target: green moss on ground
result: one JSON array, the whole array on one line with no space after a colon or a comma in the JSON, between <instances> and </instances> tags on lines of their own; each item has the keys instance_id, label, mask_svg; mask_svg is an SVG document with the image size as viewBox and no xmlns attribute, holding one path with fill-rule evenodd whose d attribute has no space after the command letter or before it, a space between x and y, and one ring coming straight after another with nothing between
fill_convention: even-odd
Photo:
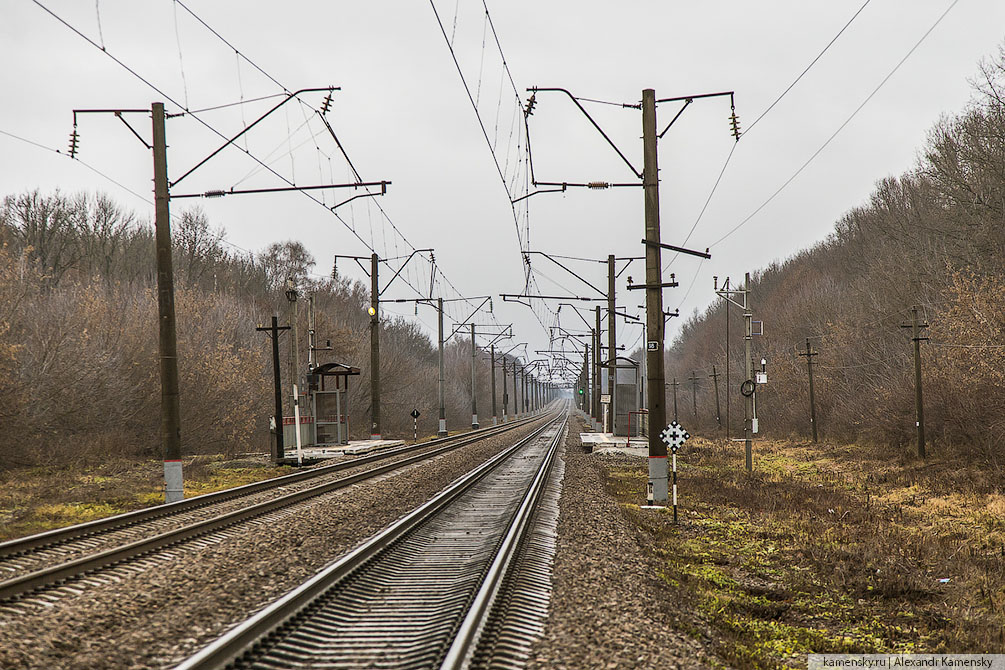
<instances>
[{"instance_id":1,"label":"green moss on ground","mask_svg":"<svg viewBox=\"0 0 1005 670\"><path fill-rule=\"evenodd\" d=\"M0 541L25 536L163 503L163 465L160 460L132 461L121 460L102 463L92 466L70 465L47 468L38 467L7 471L0 475ZM251 461L229 461L220 456L200 456L184 461L185 497L201 495L290 473L294 470L288 466L274 467L263 459Z\"/></svg>"},{"instance_id":2,"label":"green moss on ground","mask_svg":"<svg viewBox=\"0 0 1005 670\"><path fill-rule=\"evenodd\" d=\"M987 488L969 486L947 491L941 478L954 464L891 463L865 448L816 448L803 444L770 443L758 446L754 473L744 472L742 458L730 444L693 440L694 446L680 456L680 524L673 526L671 510L640 510L647 479L646 466L606 465L607 490L620 502L627 519L653 535L662 576L675 597L689 603L695 615L694 629L712 627L716 654L727 664L739 668L805 668L807 653L987 652L1005 650L1005 541L1002 536L1002 512L1005 502L987 476L974 478Z\"/></svg>"}]
</instances>

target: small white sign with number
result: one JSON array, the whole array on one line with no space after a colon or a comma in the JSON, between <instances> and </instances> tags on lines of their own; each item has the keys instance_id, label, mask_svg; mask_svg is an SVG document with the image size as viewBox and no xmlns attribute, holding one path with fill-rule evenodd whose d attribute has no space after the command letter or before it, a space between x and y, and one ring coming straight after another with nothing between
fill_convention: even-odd
<instances>
[{"instance_id":1,"label":"small white sign with number","mask_svg":"<svg viewBox=\"0 0 1005 670\"><path fill-rule=\"evenodd\" d=\"M689 433L675 420L661 433L660 437L671 450L674 454L690 437Z\"/></svg>"}]
</instances>

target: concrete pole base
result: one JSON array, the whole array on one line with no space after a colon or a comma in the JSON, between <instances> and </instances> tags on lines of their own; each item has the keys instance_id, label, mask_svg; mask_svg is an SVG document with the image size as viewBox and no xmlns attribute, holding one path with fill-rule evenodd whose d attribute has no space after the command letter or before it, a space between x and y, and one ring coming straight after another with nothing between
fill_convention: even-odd
<instances>
[{"instance_id":1,"label":"concrete pole base","mask_svg":"<svg viewBox=\"0 0 1005 670\"><path fill-rule=\"evenodd\" d=\"M179 460L164 461L165 495L165 503L177 502L184 499L183 478L182 462Z\"/></svg>"},{"instance_id":2,"label":"concrete pole base","mask_svg":"<svg viewBox=\"0 0 1005 670\"><path fill-rule=\"evenodd\" d=\"M478 429L479 427L479 423L478 421L477 414L473 414L472 417L472 429Z\"/></svg>"},{"instance_id":3,"label":"concrete pole base","mask_svg":"<svg viewBox=\"0 0 1005 670\"><path fill-rule=\"evenodd\" d=\"M446 429L446 419L439 419L439 424L438 437L445 437L449 434Z\"/></svg>"},{"instance_id":4,"label":"concrete pole base","mask_svg":"<svg viewBox=\"0 0 1005 670\"><path fill-rule=\"evenodd\" d=\"M666 505L668 497L668 471L667 456L660 457L650 456L648 460L648 472L649 476L647 490L647 504L651 506L654 505Z\"/></svg>"}]
</instances>

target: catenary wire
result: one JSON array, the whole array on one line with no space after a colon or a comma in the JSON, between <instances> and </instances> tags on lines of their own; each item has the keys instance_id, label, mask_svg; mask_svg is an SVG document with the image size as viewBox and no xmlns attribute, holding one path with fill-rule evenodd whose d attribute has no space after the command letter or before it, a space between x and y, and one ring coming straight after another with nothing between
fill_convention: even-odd
<instances>
[{"instance_id":1,"label":"catenary wire","mask_svg":"<svg viewBox=\"0 0 1005 670\"><path fill-rule=\"evenodd\" d=\"M875 96L959 2L959 0L953 0L950 4L905 55L846 119L828 138L787 180L750 214L742 220L728 232L712 244L710 248L715 247L731 236L752 219L770 203L809 166Z\"/></svg>"}]
</instances>

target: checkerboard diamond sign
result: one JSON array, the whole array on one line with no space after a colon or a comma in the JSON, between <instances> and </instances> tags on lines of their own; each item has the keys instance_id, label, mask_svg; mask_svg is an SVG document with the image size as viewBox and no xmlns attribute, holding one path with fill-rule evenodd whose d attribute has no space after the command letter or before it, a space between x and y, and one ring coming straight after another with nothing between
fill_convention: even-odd
<instances>
[{"instance_id":1,"label":"checkerboard diamond sign","mask_svg":"<svg viewBox=\"0 0 1005 670\"><path fill-rule=\"evenodd\" d=\"M690 437L689 433L676 421L673 421L661 434L660 437L671 450L674 454Z\"/></svg>"}]
</instances>

